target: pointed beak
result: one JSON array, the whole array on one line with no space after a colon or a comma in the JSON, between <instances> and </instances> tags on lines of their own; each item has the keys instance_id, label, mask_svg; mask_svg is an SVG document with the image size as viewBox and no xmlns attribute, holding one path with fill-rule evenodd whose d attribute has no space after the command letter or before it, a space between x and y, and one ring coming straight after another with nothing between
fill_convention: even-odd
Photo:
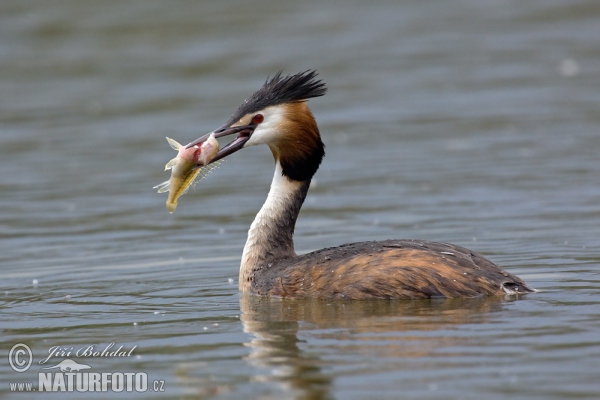
<instances>
[{"instance_id":1,"label":"pointed beak","mask_svg":"<svg viewBox=\"0 0 600 400\"><path fill-rule=\"evenodd\" d=\"M245 143L249 140L257 125L249 125L230 127L222 127L195 140L184 147L187 149L193 146L201 144L205 142L213 132L216 138L237 134L237 136L234 140L223 147L211 161L209 164L219 160L237 151L243 147Z\"/></svg>"}]
</instances>

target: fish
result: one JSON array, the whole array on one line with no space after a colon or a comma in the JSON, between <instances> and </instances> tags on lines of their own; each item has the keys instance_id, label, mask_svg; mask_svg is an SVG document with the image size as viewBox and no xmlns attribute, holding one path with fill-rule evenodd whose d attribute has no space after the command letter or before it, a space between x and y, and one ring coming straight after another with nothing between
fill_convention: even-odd
<instances>
[{"instance_id":1,"label":"fish","mask_svg":"<svg viewBox=\"0 0 600 400\"><path fill-rule=\"evenodd\" d=\"M167 211L172 214L177 207L179 197L186 193L191 185L196 181L203 179L211 171L221 164L222 160L209 164L219 151L219 144L213 133L207 140L200 145L193 146L188 149L176 141L168 137L166 138L170 146L178 152L177 156L168 162L165 166L165 171L171 170L171 175L170 179L152 188L158 189L158 193L169 192L166 204Z\"/></svg>"}]
</instances>

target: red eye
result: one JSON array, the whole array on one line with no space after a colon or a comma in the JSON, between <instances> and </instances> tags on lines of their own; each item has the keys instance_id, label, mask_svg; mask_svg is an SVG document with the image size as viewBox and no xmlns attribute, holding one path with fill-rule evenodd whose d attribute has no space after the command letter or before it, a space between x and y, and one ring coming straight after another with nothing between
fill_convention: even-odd
<instances>
[{"instance_id":1,"label":"red eye","mask_svg":"<svg viewBox=\"0 0 600 400\"><path fill-rule=\"evenodd\" d=\"M255 124L259 124L263 122L264 120L264 116L261 114L256 114L252 119L252 123Z\"/></svg>"}]
</instances>

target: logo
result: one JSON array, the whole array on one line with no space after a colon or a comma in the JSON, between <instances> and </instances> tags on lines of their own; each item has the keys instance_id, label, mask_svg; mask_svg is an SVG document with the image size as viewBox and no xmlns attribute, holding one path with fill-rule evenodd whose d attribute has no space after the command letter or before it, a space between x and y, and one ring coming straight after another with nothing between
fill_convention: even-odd
<instances>
[{"instance_id":1,"label":"logo","mask_svg":"<svg viewBox=\"0 0 600 400\"><path fill-rule=\"evenodd\" d=\"M9 384L11 391L16 392L157 392L164 392L164 380L149 380L147 373L143 372L100 372L92 371L92 366L88 364L86 358L98 359L111 357L132 357L137 346L127 349L122 345L117 347L114 342L104 346L91 345L78 348L62 346L54 346L49 349L47 355L38 361L37 388L34 382L13 382ZM8 355L8 360L13 371L20 373L30 370L33 364L33 354L29 346L19 342L11 348ZM87 363L76 361L72 358L83 358Z\"/></svg>"},{"instance_id":2,"label":"logo","mask_svg":"<svg viewBox=\"0 0 600 400\"><path fill-rule=\"evenodd\" d=\"M59 368L61 372L73 372L73 371L77 372L83 370L92 368L88 365L84 364L80 364L74 361L69 359L65 359L58 364L54 366L51 367L41 368L46 370L50 369Z\"/></svg>"},{"instance_id":3,"label":"logo","mask_svg":"<svg viewBox=\"0 0 600 400\"><path fill-rule=\"evenodd\" d=\"M20 373L27 371L30 367L32 363L33 359L33 355L30 348L26 344L18 343L13 346L10 351L8 357L9 363L12 369L17 372Z\"/></svg>"}]
</instances>

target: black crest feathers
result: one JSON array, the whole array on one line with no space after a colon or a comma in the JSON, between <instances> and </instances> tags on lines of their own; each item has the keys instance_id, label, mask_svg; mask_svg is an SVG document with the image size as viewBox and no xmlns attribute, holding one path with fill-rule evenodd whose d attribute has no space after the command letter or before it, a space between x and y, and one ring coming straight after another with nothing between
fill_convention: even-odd
<instances>
[{"instance_id":1,"label":"black crest feathers","mask_svg":"<svg viewBox=\"0 0 600 400\"><path fill-rule=\"evenodd\" d=\"M311 98L323 96L327 89L325 83L317 79L317 72L312 69L292 75L282 76L282 71L277 72L272 78L268 78L262 87L253 93L250 97L246 99L230 119L229 124L232 124L248 113L252 113L263 109L267 107L289 102L302 101Z\"/></svg>"}]
</instances>

